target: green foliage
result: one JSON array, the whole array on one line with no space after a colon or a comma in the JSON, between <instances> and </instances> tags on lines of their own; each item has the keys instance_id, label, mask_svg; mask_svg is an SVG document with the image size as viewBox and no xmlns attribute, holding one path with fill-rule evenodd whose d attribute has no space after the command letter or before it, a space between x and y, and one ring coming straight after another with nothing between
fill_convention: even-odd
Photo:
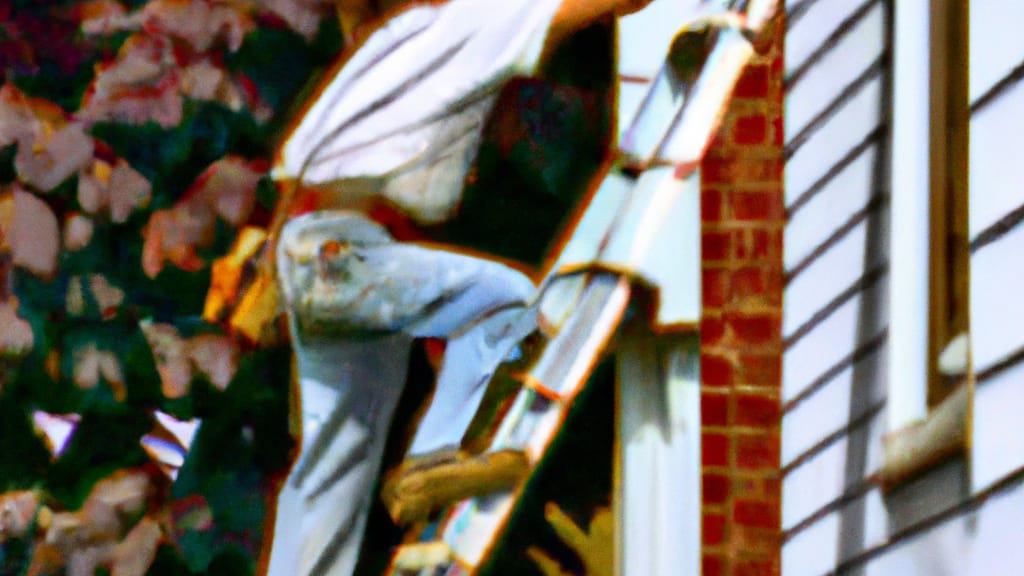
<instances>
[{"instance_id":1,"label":"green foliage","mask_svg":"<svg viewBox=\"0 0 1024 576\"><path fill-rule=\"evenodd\" d=\"M8 184L14 181L16 177L14 165L14 160L17 150L17 145L13 144L5 147L0 147L0 184Z\"/></svg>"},{"instance_id":2,"label":"green foliage","mask_svg":"<svg viewBox=\"0 0 1024 576\"><path fill-rule=\"evenodd\" d=\"M334 21L324 20L314 41L307 45L301 37L292 32L280 29L260 28L249 35L245 43L238 52L225 55L225 61L230 69L244 73L257 87L261 97L277 112L275 128L287 123L295 109L301 106L309 92L313 89L325 64L337 58L343 46L343 41L340 30Z\"/></svg>"},{"instance_id":3,"label":"green foliage","mask_svg":"<svg viewBox=\"0 0 1024 576\"><path fill-rule=\"evenodd\" d=\"M260 547L270 479L286 468L293 445L287 426L291 351L282 347L243 354L232 384L222 392L196 372L189 394L175 400L164 397L153 349L138 327L143 319L175 326L184 338L223 330L199 320L210 281L210 265L190 272L169 264L153 279L141 268L146 227L153 212L175 206L209 165L229 155L269 161L301 93L308 93L318 71L335 58L341 47L341 34L334 19L326 18L312 43L290 30L257 26L237 53L215 55L235 78L242 78L274 112L271 122L256 120L248 109L232 110L222 103L185 100L182 122L172 127L105 122L93 123L89 132L100 144L103 159L122 158L151 184L151 199L119 224L101 214L93 219L93 233L84 248L60 253L58 277L47 280L16 270L11 282L20 303L18 314L33 328L34 348L6 377L0 388L0 492L28 488L43 490L47 504L57 510L77 510L97 481L117 470L151 463L139 440L154 429L154 408L181 419L199 418L203 421L192 451L169 492L172 499L202 495L213 513L213 528L184 530L179 540L160 545L151 574L252 574ZM130 33L88 39L78 31L73 2L16 2L6 10L0 9L0 44L12 40L0 54L0 81L10 82L29 97L49 100L70 113L78 109L94 75L94 63L112 60ZM65 451L56 459L33 429L32 414L38 410L56 414L79 414L81 419ZM96 386L85 389L75 383L76 351L88 346L114 355L124 383L109 382L102 373ZM72 283L99 274L125 295L114 311L105 309L90 289L81 290L82 309L72 314L67 305ZM79 210L78 177L74 175L51 192L38 195L61 220ZM22 574L32 553L31 536L0 545L0 575ZM228 251L237 230L219 221L212 242L197 254L207 263ZM0 185L15 183L17 144L0 148ZM264 213L272 209L278 193L266 178L257 189L257 204ZM143 0L122 3L131 8L146 4Z\"/></svg>"},{"instance_id":4,"label":"green foliage","mask_svg":"<svg viewBox=\"0 0 1024 576\"><path fill-rule=\"evenodd\" d=\"M16 396L6 394L0 397L0 436L6 449L0 451L0 492L16 488L31 487L37 484L45 477L49 467L49 454L41 440L34 435L30 420Z\"/></svg>"},{"instance_id":5,"label":"green foliage","mask_svg":"<svg viewBox=\"0 0 1024 576\"><path fill-rule=\"evenodd\" d=\"M79 509L95 483L116 470L146 463L148 458L138 443L138 438L147 433L152 426L149 416L126 407L115 409L87 412L82 415L82 420L66 451L51 467L45 481L48 492L58 501L70 510Z\"/></svg>"},{"instance_id":6,"label":"green foliage","mask_svg":"<svg viewBox=\"0 0 1024 576\"><path fill-rule=\"evenodd\" d=\"M258 124L248 112L234 112L222 104L187 100L182 123L167 130L152 122L140 126L109 122L96 123L91 131L94 136L112 148L115 153L126 160L152 183L154 199L152 208L168 207L187 190L199 174L212 163L230 153L238 154L244 157L264 157L270 154L269 142L271 133L269 128Z\"/></svg>"},{"instance_id":7,"label":"green foliage","mask_svg":"<svg viewBox=\"0 0 1024 576\"><path fill-rule=\"evenodd\" d=\"M3 543L0 547L0 576L14 576L23 573L28 567L31 561L31 556L33 548L31 539L26 537L11 539Z\"/></svg>"}]
</instances>

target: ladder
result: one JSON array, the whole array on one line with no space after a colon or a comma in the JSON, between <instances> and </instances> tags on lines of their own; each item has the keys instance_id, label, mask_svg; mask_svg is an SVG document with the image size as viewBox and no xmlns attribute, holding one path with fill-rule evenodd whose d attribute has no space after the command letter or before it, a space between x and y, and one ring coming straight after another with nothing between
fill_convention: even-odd
<instances>
[{"instance_id":1,"label":"ladder","mask_svg":"<svg viewBox=\"0 0 1024 576\"><path fill-rule=\"evenodd\" d=\"M546 338L536 358L521 378L523 385L490 444L490 450L518 449L523 451L535 471L605 347L619 327L634 291L641 285L657 289L658 303L652 325L696 334L700 317L700 179L697 167L726 110L734 85L754 52L752 41L776 12L775 0L738 0L723 12L711 13L669 32L671 43L663 64L652 78L626 78L620 91L620 116L623 120L616 157L583 209L543 282L539 305ZM497 542L522 493L522 482L516 490L459 501L444 510L436 527L420 543L398 548L387 574L419 574L469 575L481 567ZM683 526L699 525L700 481L699 382L693 382L677 417L689 420L691 430L686 459L697 471L682 469L695 480L684 483L684 505L697 510ZM650 561L632 562L627 558L625 573L652 573ZM699 573L699 527L695 554L691 554L684 573ZM639 491L624 490L626 517L631 506ZM689 358L699 355L697 338L688 339ZM669 3L656 1L646 11Z\"/></svg>"}]
</instances>

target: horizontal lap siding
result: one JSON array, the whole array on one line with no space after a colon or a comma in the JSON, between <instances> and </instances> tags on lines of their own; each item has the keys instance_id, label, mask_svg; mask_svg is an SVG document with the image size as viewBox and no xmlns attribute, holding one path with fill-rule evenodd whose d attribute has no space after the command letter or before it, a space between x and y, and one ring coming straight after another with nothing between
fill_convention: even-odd
<instances>
[{"instance_id":1,"label":"horizontal lap siding","mask_svg":"<svg viewBox=\"0 0 1024 576\"><path fill-rule=\"evenodd\" d=\"M962 490L963 466L955 461L905 486L891 496L884 496L879 488L866 479L857 480L835 499L816 511L811 520L786 531L783 553L783 576L807 576L838 573L860 574L859 570L872 565L901 543L911 541L948 518L954 518L960 507L958 495ZM914 572L878 572L887 576L909 574L942 574L959 575L961 572L931 572L921 569ZM942 521L932 521L937 515Z\"/></svg>"},{"instance_id":2,"label":"horizontal lap siding","mask_svg":"<svg viewBox=\"0 0 1024 576\"><path fill-rule=\"evenodd\" d=\"M1019 363L981 383L975 395L975 410L972 482L976 492L984 489L1024 466L1024 368L1024 363Z\"/></svg>"},{"instance_id":3,"label":"horizontal lap siding","mask_svg":"<svg viewBox=\"0 0 1024 576\"><path fill-rule=\"evenodd\" d=\"M797 399L802 399L821 392L821 388L835 383L831 375L840 370L869 349L877 347L879 339L884 338L888 305L887 276L882 275L866 289L857 291L832 311L801 338L787 346L783 359L783 400L788 403ZM845 415L837 411L841 407L831 407L830 412L837 420L837 426L844 424ZM836 286L834 292L839 293L846 286Z\"/></svg>"},{"instance_id":4,"label":"horizontal lap siding","mask_svg":"<svg viewBox=\"0 0 1024 576\"><path fill-rule=\"evenodd\" d=\"M783 511L783 530L790 530L801 525L812 516L842 500L851 493L859 491L867 474L878 468L882 461L881 440L885 430L884 411L875 413L869 418L789 471L783 486L783 497L785 504Z\"/></svg>"},{"instance_id":5,"label":"horizontal lap siding","mask_svg":"<svg viewBox=\"0 0 1024 576\"><path fill-rule=\"evenodd\" d=\"M876 143L865 150L849 163L798 210L792 211L786 229L786 241L785 265L790 274L809 265L816 251L837 233L843 233L845 228L852 222L856 223L870 207L872 201L880 196L879 187L869 184L874 181L881 145Z\"/></svg>"},{"instance_id":6,"label":"horizontal lap siding","mask_svg":"<svg viewBox=\"0 0 1024 576\"><path fill-rule=\"evenodd\" d=\"M835 302L851 289L864 286L865 282L858 282L869 272L885 265L887 260L885 243L878 241L887 234L889 215L887 207L883 207L844 230L840 228L844 233L831 243L795 276L791 276L787 285L784 300L786 311L783 327L783 337L789 340L807 331L815 321L820 321L823 312L835 307Z\"/></svg>"},{"instance_id":7,"label":"horizontal lap siding","mask_svg":"<svg viewBox=\"0 0 1024 576\"><path fill-rule=\"evenodd\" d=\"M1024 559L1024 526L1019 522L1024 513L1024 491L1020 490L1021 473L986 493L964 500L956 499L964 473L959 465L951 464L902 489L901 502L896 497L884 498L879 489L870 485L830 509L811 525L786 532L783 553L783 576L812 576L826 574L854 574L865 576L1017 576Z\"/></svg>"},{"instance_id":8,"label":"horizontal lap siding","mask_svg":"<svg viewBox=\"0 0 1024 576\"><path fill-rule=\"evenodd\" d=\"M884 33L884 15L879 5L858 15L844 27L839 23L829 25L813 17L817 12L809 11L808 16L795 22L788 31L787 41L812 36L815 43L802 58L794 54L792 47L787 47L787 107L785 125L788 149L804 140L807 134L830 122L823 122L822 114L856 94L849 93L849 87L863 84L865 80L876 76L870 71L885 54ZM830 10L824 16L848 12L849 3L841 0L817 0Z\"/></svg>"},{"instance_id":9,"label":"horizontal lap siding","mask_svg":"<svg viewBox=\"0 0 1024 576\"><path fill-rule=\"evenodd\" d=\"M866 564L865 576L1009 576L1019 574L1024 561L1024 532L1020 520L1024 513L1024 492L1018 490L1000 494L985 502L976 509L968 509L897 545L886 550Z\"/></svg>"},{"instance_id":10,"label":"horizontal lap siding","mask_svg":"<svg viewBox=\"0 0 1024 576\"><path fill-rule=\"evenodd\" d=\"M882 121L882 80L876 79L861 86L857 92L832 111L827 120L822 120L798 148L792 151L786 165L787 203L790 207L797 199L819 190L815 185L824 181L844 156L862 144ZM817 76L826 74L828 69L816 69L811 73L805 76L802 81L817 81ZM791 101L787 110L795 109Z\"/></svg>"},{"instance_id":11,"label":"horizontal lap siding","mask_svg":"<svg viewBox=\"0 0 1024 576\"><path fill-rule=\"evenodd\" d=\"M971 55L969 75L971 101L975 101L997 84L1024 60L1024 44L1021 40L1020 23L1024 21L1024 4L1018 0L975 0L971 2L970 19L970 31Z\"/></svg>"},{"instance_id":12,"label":"horizontal lap siding","mask_svg":"<svg viewBox=\"0 0 1024 576\"><path fill-rule=\"evenodd\" d=\"M974 1L971 10L971 114L970 235L972 242L971 273L971 317L975 367L980 379L975 400L974 449L972 455L972 489L977 494L1024 468L1024 362L1024 258L1024 159L1019 142L1024 131L1024 48L1018 24L1024 19L1024 4L1016 0ZM1011 553L1020 546L999 548L999 554ZM1015 528L1020 540L1024 542L1024 529Z\"/></svg>"},{"instance_id":13,"label":"horizontal lap siding","mask_svg":"<svg viewBox=\"0 0 1024 576\"><path fill-rule=\"evenodd\" d=\"M787 60L785 200L787 207L784 253L785 263L782 451L783 477L783 572L784 576L823 575L887 536L887 519L879 492L865 480L881 463L881 439L885 429L886 334L888 311L888 196L885 183L888 48L886 44L887 8L883 1L815 0L797 4L798 15L787 30Z\"/></svg>"},{"instance_id":14,"label":"horizontal lap siding","mask_svg":"<svg viewBox=\"0 0 1024 576\"><path fill-rule=\"evenodd\" d=\"M787 407L785 425L782 430L782 463L784 467L793 467L820 449L821 444L840 434L847 434L850 426L859 425L863 418L877 411L884 405L885 391L887 350L885 346L878 346L868 352L861 358L844 366L816 393L808 395L806 399ZM845 418L837 418L837 414L850 415L849 422L844 422Z\"/></svg>"},{"instance_id":15,"label":"horizontal lap siding","mask_svg":"<svg viewBox=\"0 0 1024 576\"><path fill-rule=\"evenodd\" d=\"M1024 346L1024 266L1024 226L1016 226L996 241L975 252L971 259L971 321L974 334L974 358L976 369L982 372Z\"/></svg>"},{"instance_id":16,"label":"horizontal lap siding","mask_svg":"<svg viewBox=\"0 0 1024 576\"><path fill-rule=\"evenodd\" d=\"M1024 131L1024 83L1018 83L972 114L970 142L971 151L969 181L971 193L970 202L970 236L973 241L992 226L1024 204L1024 164L1021 160L1020 138Z\"/></svg>"},{"instance_id":17,"label":"horizontal lap siding","mask_svg":"<svg viewBox=\"0 0 1024 576\"><path fill-rule=\"evenodd\" d=\"M783 576L819 576L832 573L837 567L865 549L868 542L880 542L885 536L886 512L878 490L871 490L865 493L858 493L834 509L830 509L812 524L790 535L785 542L782 555Z\"/></svg>"},{"instance_id":18,"label":"horizontal lap siding","mask_svg":"<svg viewBox=\"0 0 1024 576\"><path fill-rule=\"evenodd\" d=\"M1024 559L1024 492L1019 486L1024 477L1024 285L1024 160L1019 142L1024 126L1024 46L1019 38L1019 22L1024 21L1024 4L1015 0L972 1L970 214L971 262L971 316L975 366L979 379L976 397L970 488L965 488L963 463L950 463L885 498L869 478L881 462L882 437L885 432L888 292L888 194L881 166L887 153L886 98L889 54L885 44L886 3L833 0L788 1L792 21L787 33L786 200L783 389L782 447L783 501L783 575L795 576L851 573L884 576L1017 574Z\"/></svg>"}]
</instances>

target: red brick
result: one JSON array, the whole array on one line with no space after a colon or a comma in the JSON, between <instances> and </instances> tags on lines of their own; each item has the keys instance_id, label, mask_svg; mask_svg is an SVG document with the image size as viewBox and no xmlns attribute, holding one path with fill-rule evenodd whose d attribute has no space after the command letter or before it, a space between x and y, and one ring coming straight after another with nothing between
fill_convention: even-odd
<instances>
[{"instance_id":1,"label":"red brick","mask_svg":"<svg viewBox=\"0 0 1024 576\"><path fill-rule=\"evenodd\" d=\"M737 446L737 463L740 468L750 470L778 469L779 465L779 439L777 435L772 433L764 433L760 434L740 435L736 438Z\"/></svg>"},{"instance_id":2,"label":"red brick","mask_svg":"<svg viewBox=\"0 0 1024 576\"><path fill-rule=\"evenodd\" d=\"M735 425L764 428L773 427L778 424L780 409L779 398L750 394L740 394L736 397L736 410Z\"/></svg>"},{"instance_id":3,"label":"red brick","mask_svg":"<svg viewBox=\"0 0 1024 576\"><path fill-rule=\"evenodd\" d=\"M728 426L728 404L729 398L727 395L719 393L704 393L701 397L701 421L703 426Z\"/></svg>"},{"instance_id":4,"label":"red brick","mask_svg":"<svg viewBox=\"0 0 1024 576\"><path fill-rule=\"evenodd\" d=\"M727 315L727 325L740 343L754 346L776 344L780 342L781 336L781 323L778 314L766 314L737 313Z\"/></svg>"},{"instance_id":5,"label":"red brick","mask_svg":"<svg viewBox=\"0 0 1024 576\"><path fill-rule=\"evenodd\" d=\"M775 77L781 79L783 75L784 71L785 64L785 60L783 56L784 50L779 49L775 55L775 57L771 61L772 72L777 76ZM780 41L780 48L782 43Z\"/></svg>"},{"instance_id":6,"label":"red brick","mask_svg":"<svg viewBox=\"0 0 1024 576\"><path fill-rule=\"evenodd\" d=\"M725 562L723 556L704 554L702 558L702 567L701 576L723 576L726 574L725 569Z\"/></svg>"},{"instance_id":7,"label":"red brick","mask_svg":"<svg viewBox=\"0 0 1024 576\"><path fill-rule=\"evenodd\" d=\"M701 355L701 381L703 386L712 387L720 387L727 388L731 386L733 382L733 365L728 359L721 356L706 352Z\"/></svg>"},{"instance_id":8,"label":"red brick","mask_svg":"<svg viewBox=\"0 0 1024 576\"><path fill-rule=\"evenodd\" d=\"M783 233L781 229L748 229L743 231L741 236L732 240L732 246L735 258L742 260L773 261L781 261L783 241Z\"/></svg>"},{"instance_id":9,"label":"red brick","mask_svg":"<svg viewBox=\"0 0 1024 576\"><path fill-rule=\"evenodd\" d=\"M702 414L703 440L702 502L707 508L702 524L705 549L702 564L703 576L778 576L780 498L778 421L780 416L781 360L781 312L784 283L782 260L785 213L782 184L784 168L783 78L782 41L785 32L780 20L774 20L759 48L767 51L757 55L738 81L733 97L744 100L728 115L701 165L703 240L703 300L706 312L701 325ZM723 518L721 506L730 506Z\"/></svg>"},{"instance_id":10,"label":"red brick","mask_svg":"<svg viewBox=\"0 0 1024 576\"><path fill-rule=\"evenodd\" d=\"M783 275L780 267L769 264L747 266L734 271L729 278L729 295L728 299L733 305L741 306L747 303L761 303L773 306L781 306L783 286Z\"/></svg>"},{"instance_id":11,"label":"red brick","mask_svg":"<svg viewBox=\"0 0 1024 576\"><path fill-rule=\"evenodd\" d=\"M711 346L718 345L724 341L726 324L723 318L719 315L705 313L700 320L701 342L702 349Z\"/></svg>"},{"instance_id":12,"label":"red brick","mask_svg":"<svg viewBox=\"0 0 1024 576\"><path fill-rule=\"evenodd\" d=\"M734 95L737 98L763 98L768 97L772 70L770 64L756 64L748 66L739 80L735 88Z\"/></svg>"},{"instance_id":13,"label":"red brick","mask_svg":"<svg viewBox=\"0 0 1024 576\"><path fill-rule=\"evenodd\" d=\"M708 150L724 149L728 147L726 139L727 132L725 123L723 123L719 128L712 136L712 138L708 145Z\"/></svg>"},{"instance_id":14,"label":"red brick","mask_svg":"<svg viewBox=\"0 0 1024 576\"><path fill-rule=\"evenodd\" d=\"M701 191L701 217L703 221L718 221L722 219L723 192L713 188L706 188Z\"/></svg>"},{"instance_id":15,"label":"red brick","mask_svg":"<svg viewBox=\"0 0 1024 576\"><path fill-rule=\"evenodd\" d=\"M740 158L709 154L701 163L702 177L702 184L732 184L741 183L752 186L757 185L776 184L782 181L783 164L780 153L777 157L752 157L748 154Z\"/></svg>"},{"instance_id":16,"label":"red brick","mask_svg":"<svg viewBox=\"0 0 1024 576\"><path fill-rule=\"evenodd\" d=\"M784 120L781 114L774 118L772 122L773 132L773 138L772 143L781 149L785 144L785 139Z\"/></svg>"},{"instance_id":17,"label":"red brick","mask_svg":"<svg viewBox=\"0 0 1024 576\"><path fill-rule=\"evenodd\" d=\"M764 496L774 499L780 499L782 482L779 474L776 474L771 476L763 478L761 491Z\"/></svg>"},{"instance_id":18,"label":"red brick","mask_svg":"<svg viewBox=\"0 0 1024 576\"><path fill-rule=\"evenodd\" d=\"M706 183L719 184L732 184L736 170L736 162L730 158L723 157L720 155L716 156L709 153L702 161L701 167L702 181ZM715 151L721 150L722 147L712 149L710 150Z\"/></svg>"},{"instance_id":19,"label":"red brick","mask_svg":"<svg viewBox=\"0 0 1024 576\"><path fill-rule=\"evenodd\" d=\"M726 261L732 258L733 233L729 231L703 231L702 236L702 243L701 247L703 260L711 262L716 261Z\"/></svg>"},{"instance_id":20,"label":"red brick","mask_svg":"<svg viewBox=\"0 0 1024 576\"><path fill-rule=\"evenodd\" d=\"M761 557L772 555L778 548L781 542L779 528L776 527L772 529L748 527L737 523L731 523L729 531L730 544L733 549L741 550L749 556L756 554Z\"/></svg>"},{"instance_id":21,"label":"red brick","mask_svg":"<svg viewBox=\"0 0 1024 576\"><path fill-rule=\"evenodd\" d=\"M702 300L704 308L719 308L725 305L729 298L730 292L730 272L726 270L714 268L706 268L702 270Z\"/></svg>"},{"instance_id":22,"label":"red brick","mask_svg":"<svg viewBox=\"0 0 1024 576\"><path fill-rule=\"evenodd\" d=\"M742 498L748 500L777 500L778 470L758 470L757 472L744 472L750 476L738 476L732 479L732 495L737 498Z\"/></svg>"},{"instance_id":23,"label":"red brick","mask_svg":"<svg viewBox=\"0 0 1024 576\"><path fill-rule=\"evenodd\" d=\"M732 218L743 221L780 221L784 214L781 190L765 190L767 191L733 192L729 195L729 202Z\"/></svg>"},{"instance_id":24,"label":"red brick","mask_svg":"<svg viewBox=\"0 0 1024 576\"><path fill-rule=\"evenodd\" d=\"M729 439L726 435L717 433L702 433L702 465L707 466L727 466L729 459Z\"/></svg>"},{"instance_id":25,"label":"red brick","mask_svg":"<svg viewBox=\"0 0 1024 576\"><path fill-rule=\"evenodd\" d=\"M735 375L736 383L749 386L777 388L781 385L781 356L775 352L770 354L744 354L740 355L739 361L735 368Z\"/></svg>"},{"instance_id":26,"label":"red brick","mask_svg":"<svg viewBox=\"0 0 1024 576\"><path fill-rule=\"evenodd\" d=\"M732 129L732 134L733 142L738 145L760 145L765 143L767 139L768 123L764 114L740 117L735 119Z\"/></svg>"},{"instance_id":27,"label":"red brick","mask_svg":"<svg viewBox=\"0 0 1024 576\"><path fill-rule=\"evenodd\" d=\"M713 546L722 544L725 540L726 516L718 514L706 514L702 518L702 541L705 546Z\"/></svg>"},{"instance_id":28,"label":"red brick","mask_svg":"<svg viewBox=\"0 0 1024 576\"><path fill-rule=\"evenodd\" d=\"M715 184L720 183L731 183L733 168L733 162L727 159L723 159L715 156L709 153L701 162L701 171L702 185L709 183ZM717 150L717 147L710 150Z\"/></svg>"},{"instance_id":29,"label":"red brick","mask_svg":"<svg viewBox=\"0 0 1024 576\"><path fill-rule=\"evenodd\" d=\"M731 483L728 477L720 474L710 473L705 473L702 477L702 499L705 504L724 504L729 496Z\"/></svg>"},{"instance_id":30,"label":"red brick","mask_svg":"<svg viewBox=\"0 0 1024 576\"><path fill-rule=\"evenodd\" d=\"M779 505L777 501L772 502L739 500L735 502L733 509L733 520L738 524L749 527L771 529L780 529L780 518Z\"/></svg>"},{"instance_id":31,"label":"red brick","mask_svg":"<svg viewBox=\"0 0 1024 576\"><path fill-rule=\"evenodd\" d=\"M780 276L777 267L767 264L753 264L738 269L733 272L730 280L731 296L739 299L763 293L770 289L781 288L781 284L776 287L771 284L774 276Z\"/></svg>"},{"instance_id":32,"label":"red brick","mask_svg":"<svg viewBox=\"0 0 1024 576\"><path fill-rule=\"evenodd\" d=\"M770 560L742 560L737 562L732 573L733 576L775 576L777 573L774 562Z\"/></svg>"},{"instance_id":33,"label":"red brick","mask_svg":"<svg viewBox=\"0 0 1024 576\"><path fill-rule=\"evenodd\" d=\"M760 492L759 488L760 484L759 478L747 476L737 476L732 478L732 494L737 498L744 498L749 499L756 498Z\"/></svg>"},{"instance_id":34,"label":"red brick","mask_svg":"<svg viewBox=\"0 0 1024 576\"><path fill-rule=\"evenodd\" d=\"M777 500L779 496L779 489L780 485L778 472L773 470L771 471L762 470L757 472L754 476L742 476L733 478L731 487L732 493L738 498L764 500Z\"/></svg>"}]
</instances>

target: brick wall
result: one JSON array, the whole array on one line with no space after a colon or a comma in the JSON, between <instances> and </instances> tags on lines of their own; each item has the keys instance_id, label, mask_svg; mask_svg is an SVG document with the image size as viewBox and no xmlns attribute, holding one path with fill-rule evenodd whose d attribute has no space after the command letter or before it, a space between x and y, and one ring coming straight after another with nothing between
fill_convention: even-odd
<instances>
[{"instance_id":1,"label":"brick wall","mask_svg":"<svg viewBox=\"0 0 1024 576\"><path fill-rule=\"evenodd\" d=\"M781 319L783 276L782 248L784 220L782 170L783 161L782 24L775 23L763 48L740 80L731 109L702 165L702 226L704 319L702 326L703 499L703 576L765 576L779 573L780 542L779 419L781 375Z\"/></svg>"}]
</instances>

